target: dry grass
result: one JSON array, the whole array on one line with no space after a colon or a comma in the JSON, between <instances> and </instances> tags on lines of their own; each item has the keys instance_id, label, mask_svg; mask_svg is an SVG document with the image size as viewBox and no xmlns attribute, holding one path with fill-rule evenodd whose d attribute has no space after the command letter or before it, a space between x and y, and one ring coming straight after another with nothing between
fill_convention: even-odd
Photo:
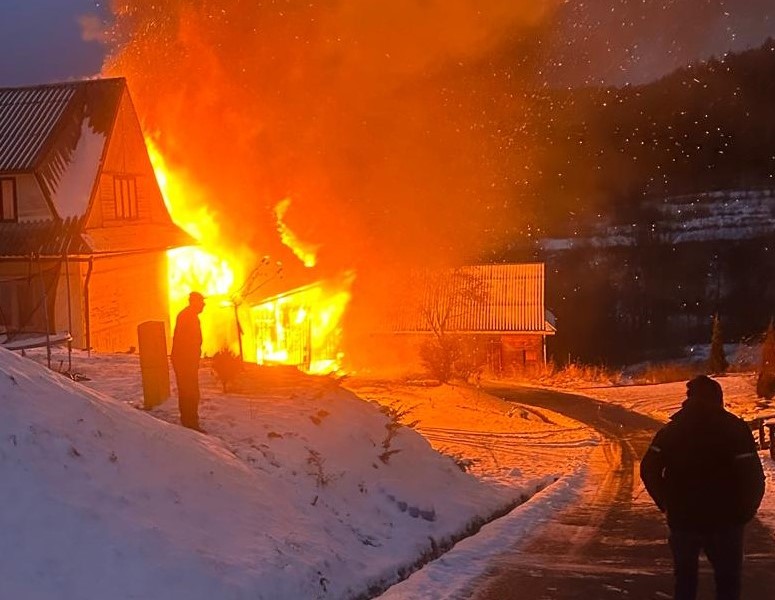
<instances>
[{"instance_id":1,"label":"dry grass","mask_svg":"<svg viewBox=\"0 0 775 600\"><path fill-rule=\"evenodd\" d=\"M633 383L638 384L653 384L668 383L680 381L687 381L700 374L707 374L707 367L705 363L693 363L669 362L663 363L651 364L632 374L630 378Z\"/></svg>"},{"instance_id":2,"label":"dry grass","mask_svg":"<svg viewBox=\"0 0 775 600\"><path fill-rule=\"evenodd\" d=\"M603 366L595 365L587 365L576 362L561 366L550 362L545 366L522 371L509 378L526 383L537 383L559 387L575 387L587 385L614 385L622 382L622 375L620 371Z\"/></svg>"}]
</instances>

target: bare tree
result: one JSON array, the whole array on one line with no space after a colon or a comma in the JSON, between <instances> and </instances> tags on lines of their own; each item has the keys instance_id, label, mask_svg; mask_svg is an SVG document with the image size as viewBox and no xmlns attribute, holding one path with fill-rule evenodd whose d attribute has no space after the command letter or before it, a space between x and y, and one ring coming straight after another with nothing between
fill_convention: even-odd
<instances>
[{"instance_id":1,"label":"bare tree","mask_svg":"<svg viewBox=\"0 0 775 600\"><path fill-rule=\"evenodd\" d=\"M420 346L420 357L426 368L441 382L446 382L455 377L466 379L481 368L483 362L474 342L465 340L460 332L473 330L477 314L487 300L487 283L475 267L459 267L454 269L427 271L422 273L415 289L420 293L419 304L420 330L431 331L433 337Z\"/></svg>"}]
</instances>

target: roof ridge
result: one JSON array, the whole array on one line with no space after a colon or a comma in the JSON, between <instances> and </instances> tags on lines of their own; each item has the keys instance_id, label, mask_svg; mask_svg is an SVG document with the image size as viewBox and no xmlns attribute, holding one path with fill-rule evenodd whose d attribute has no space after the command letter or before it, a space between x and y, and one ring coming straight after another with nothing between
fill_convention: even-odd
<instances>
[{"instance_id":1,"label":"roof ridge","mask_svg":"<svg viewBox=\"0 0 775 600\"><path fill-rule=\"evenodd\" d=\"M85 79L46 83L42 84L7 86L0 86L0 91L10 91L37 90L51 88L75 88L92 84L126 82L126 77L98 77L90 79Z\"/></svg>"}]
</instances>

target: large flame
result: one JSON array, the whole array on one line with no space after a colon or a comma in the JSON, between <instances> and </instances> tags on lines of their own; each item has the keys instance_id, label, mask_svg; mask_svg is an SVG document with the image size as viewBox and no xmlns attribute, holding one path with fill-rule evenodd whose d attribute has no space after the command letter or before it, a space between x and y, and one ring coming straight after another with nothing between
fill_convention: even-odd
<instances>
[{"instance_id":1,"label":"large flame","mask_svg":"<svg viewBox=\"0 0 775 600\"><path fill-rule=\"evenodd\" d=\"M174 222L199 242L199 246L174 249L168 252L169 301L172 320L185 305L190 292L196 289L208 297L207 307L201 318L203 330L203 350L206 356L227 349L249 361L261 364L290 364L314 373L327 373L340 369L343 356L341 349L341 323L349 300L353 274L349 273L336 281L320 282L262 301L254 307L249 304L250 287L276 275L280 271L266 257L256 263L255 255L225 242L215 215L208 208L202 191L192 178L168 165L154 140L149 137L146 141L151 161L165 202ZM291 199L284 199L275 207L279 230L282 240L307 267L314 267L316 247L299 239L282 221Z\"/></svg>"},{"instance_id":2,"label":"large flame","mask_svg":"<svg viewBox=\"0 0 775 600\"><path fill-rule=\"evenodd\" d=\"M277 226L283 243L291 249L296 256L306 267L310 268L315 266L317 260L316 256L319 246L303 242L287 225L284 220L286 213L291 203L291 198L285 198L278 203L275 208L275 213L277 221Z\"/></svg>"}]
</instances>

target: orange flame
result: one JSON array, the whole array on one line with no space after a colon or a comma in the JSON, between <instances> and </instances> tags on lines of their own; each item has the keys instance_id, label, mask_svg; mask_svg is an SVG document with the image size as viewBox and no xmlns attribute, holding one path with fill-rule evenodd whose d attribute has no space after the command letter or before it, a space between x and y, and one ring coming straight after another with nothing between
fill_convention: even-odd
<instances>
[{"instance_id":1,"label":"orange flame","mask_svg":"<svg viewBox=\"0 0 775 600\"><path fill-rule=\"evenodd\" d=\"M210 299L201 317L203 333L203 351L207 356L225 348L235 353L241 352L244 359L261 364L290 364L313 373L326 373L339 370L343 356L340 349L342 336L341 323L350 298L350 289L354 276L350 272L337 281L319 282L261 302L255 306L246 305L242 295L245 282L256 274L249 269L256 260L252 252L239 252L224 241L215 215L207 209L206 198L194 180L184 172L170 167L151 138L146 141L152 164L165 202L174 222L200 243L199 247L178 248L168 252L169 301L172 321L179 310L185 306L190 291L197 289ZM283 218L290 204L290 199L283 199L275 208L279 232L282 240L307 267L315 266L317 246L303 243L284 223Z\"/></svg>"},{"instance_id":2,"label":"orange flame","mask_svg":"<svg viewBox=\"0 0 775 600\"><path fill-rule=\"evenodd\" d=\"M291 203L290 198L285 198L278 203L275 207L275 213L277 221L277 227L281 237L282 242L293 251L297 258L308 268L314 267L316 263L316 255L319 248L318 246L302 242L289 227L285 224L284 219L286 213Z\"/></svg>"}]
</instances>

